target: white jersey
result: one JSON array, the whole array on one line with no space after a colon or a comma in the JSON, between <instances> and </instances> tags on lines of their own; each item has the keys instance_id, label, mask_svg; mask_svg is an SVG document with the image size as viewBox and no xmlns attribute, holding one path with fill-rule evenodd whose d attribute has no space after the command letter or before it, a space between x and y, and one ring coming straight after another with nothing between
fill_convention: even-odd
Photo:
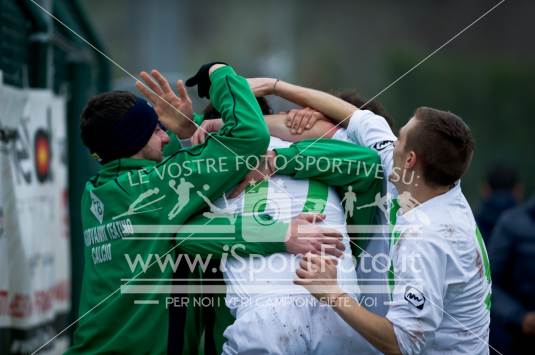
<instances>
[{"instance_id":1,"label":"white jersey","mask_svg":"<svg viewBox=\"0 0 535 355\"><path fill-rule=\"evenodd\" d=\"M457 182L456 186L446 193L433 198L397 217L390 253L394 275L392 298L387 317L393 324L397 340L403 354L488 354L489 315L491 284L488 257L471 210ZM384 118L366 110L357 110L350 119L347 131L341 131L333 138L348 139L356 143L376 150L380 156L386 178L393 171L393 142L397 140ZM385 190L394 198L398 196L395 186L386 179Z\"/></svg>"},{"instance_id":2,"label":"white jersey","mask_svg":"<svg viewBox=\"0 0 535 355\"><path fill-rule=\"evenodd\" d=\"M488 354L489 350L488 342L491 283L488 257L469 205L464 197L459 184L444 194L435 197L399 216L394 231L396 242L391 252L395 280L392 301L387 317L393 324L398 343L404 354Z\"/></svg>"},{"instance_id":3,"label":"white jersey","mask_svg":"<svg viewBox=\"0 0 535 355\"><path fill-rule=\"evenodd\" d=\"M378 230L373 236L361 257L357 272L361 291L361 302L368 309L379 315L384 316L388 310L389 292L387 285L387 274L389 265L390 239L388 209L392 198L396 198L398 194L396 188L388 179L393 169L393 144L397 139L385 119L367 110L358 110L352 115L347 129L339 128L332 138L346 141L375 150L379 153L384 177L383 194L382 198L387 199L383 209L378 211L376 222Z\"/></svg>"},{"instance_id":4,"label":"white jersey","mask_svg":"<svg viewBox=\"0 0 535 355\"><path fill-rule=\"evenodd\" d=\"M351 354L356 349L369 353L375 353L374 349L357 333L334 313L330 307L319 303L303 287L294 284L300 257L287 253L277 253L263 257L241 257L229 258L223 266L223 272L227 288L226 303L232 313L236 318L235 323L227 328L224 335L227 339L223 349L224 354L255 352L278 354L296 354L300 353L321 354L333 351L338 354ZM266 182L265 197L255 196L256 200L267 202L264 212L286 222L303 212L305 205L310 206L320 205L327 218L321 224L336 229L342 233L345 251L338 264L338 284L344 291L356 297L358 293L355 267L345 227L345 216L339 198L334 189L314 180L298 180L285 176L273 176ZM252 197L246 193L227 203L242 205L241 213L246 214L250 212L246 207L252 204L246 201ZM286 147L292 144L273 137L270 143L270 149ZM222 208L225 200L219 200L215 204Z\"/></svg>"}]
</instances>

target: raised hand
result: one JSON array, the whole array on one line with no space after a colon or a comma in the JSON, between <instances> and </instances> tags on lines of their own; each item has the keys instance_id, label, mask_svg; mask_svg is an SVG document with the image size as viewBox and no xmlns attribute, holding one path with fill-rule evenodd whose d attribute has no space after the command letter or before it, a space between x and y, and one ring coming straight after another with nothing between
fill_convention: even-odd
<instances>
[{"instance_id":1,"label":"raised hand","mask_svg":"<svg viewBox=\"0 0 535 355\"><path fill-rule=\"evenodd\" d=\"M193 114L192 102L186 91L183 81L179 79L176 84L179 97L175 94L166 78L158 70L152 70L150 75L144 71L139 74L145 85L139 81L136 82L136 87L152 105L158 115L160 122L174 133L181 138L189 138L195 129L195 125L192 120Z\"/></svg>"}]
</instances>

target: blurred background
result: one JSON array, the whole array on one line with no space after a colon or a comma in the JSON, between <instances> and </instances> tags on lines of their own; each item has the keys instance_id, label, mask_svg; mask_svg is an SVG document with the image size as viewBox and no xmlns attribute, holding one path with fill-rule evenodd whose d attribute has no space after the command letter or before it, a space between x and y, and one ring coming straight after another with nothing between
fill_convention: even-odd
<instances>
[{"instance_id":1,"label":"blurred background","mask_svg":"<svg viewBox=\"0 0 535 355\"><path fill-rule=\"evenodd\" d=\"M99 168L80 143L78 126L81 109L89 97L99 92L112 89L135 90L133 78L127 73L137 76L139 71L157 68L172 81L184 79L195 72L200 64L214 60L222 60L231 64L244 76L270 76L327 91L354 89L367 98L373 97L492 7L499 1L471 0L344 1L294 0L279 1L135 0L47 0L35 1L123 67L113 64L44 12L30 0L0 0L0 67L3 85L20 90L44 90L63 100L66 138L59 145L68 179L65 188L72 265L70 318L76 313L82 272L82 250L79 207L81 191L85 182ZM404 125L418 106L430 106L455 112L469 124L476 139L476 152L471 167L463 181L463 190L475 212L485 211L482 223L490 224L483 234L487 242L502 211L514 206L533 194L535 182L535 147L533 140L535 101L535 53L533 23L535 2L526 0L508 0L382 94L376 98L393 117L398 128ZM9 165L10 141L7 106L3 106L0 124L5 171ZM0 331L1 346L10 346L16 331ZM0 205L0 228L7 219L7 202ZM287 104L279 100L269 99L276 110L289 108ZM193 105L200 111L206 102L196 100ZM13 321L6 318L0 327L9 328ZM531 267L521 266L522 273L531 272Z\"/></svg>"},{"instance_id":2,"label":"blurred background","mask_svg":"<svg viewBox=\"0 0 535 355\"><path fill-rule=\"evenodd\" d=\"M224 60L234 65L242 74L250 76L270 76L324 90L355 89L367 98L371 98L425 57L463 29L498 1L446 1L442 0L404 1L316 1L312 0L266 1L164 1L90 0L81 3L110 56L134 76L141 70L160 69L173 79L184 78L195 72L199 64L215 59ZM535 9L534 2L518 0L506 2L377 98L394 118L398 129L410 118L416 107L424 105L450 110L464 118L473 130L477 143L477 152L471 168L463 183L466 196L476 207L480 184L487 168L495 159L505 160L522 166L521 173L523 180L535 181L535 159L525 159L530 152L535 153L530 137L535 124L531 116L535 108L535 100L531 100L535 87L535 50L531 18ZM133 80L117 67L111 65L111 84L112 88L133 88Z\"/></svg>"}]
</instances>

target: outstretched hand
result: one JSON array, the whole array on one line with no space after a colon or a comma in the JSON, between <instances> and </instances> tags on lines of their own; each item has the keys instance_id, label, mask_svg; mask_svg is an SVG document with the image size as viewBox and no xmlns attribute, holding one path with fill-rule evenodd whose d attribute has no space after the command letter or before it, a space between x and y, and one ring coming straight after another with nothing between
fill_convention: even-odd
<instances>
[{"instance_id":1,"label":"outstretched hand","mask_svg":"<svg viewBox=\"0 0 535 355\"><path fill-rule=\"evenodd\" d=\"M167 79L157 70L152 70L150 75L144 71L139 74L145 85L140 81L136 81L136 87L152 105L158 115L160 122L174 133L181 138L189 138L195 129L195 125L192 120L193 112L192 101L188 95L182 80L178 80L176 84L179 96L177 96L171 87Z\"/></svg>"}]
</instances>

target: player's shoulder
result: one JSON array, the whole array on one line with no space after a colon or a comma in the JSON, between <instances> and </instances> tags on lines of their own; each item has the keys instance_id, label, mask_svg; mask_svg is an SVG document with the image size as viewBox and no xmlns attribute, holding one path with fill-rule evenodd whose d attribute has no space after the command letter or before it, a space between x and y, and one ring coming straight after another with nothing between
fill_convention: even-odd
<instances>
[{"instance_id":1,"label":"player's shoulder","mask_svg":"<svg viewBox=\"0 0 535 355\"><path fill-rule=\"evenodd\" d=\"M353 140L357 140L359 144L371 147L376 144L383 142L379 148L385 149L391 143L397 140L397 139L387 121L384 117L378 115L368 110L356 110L352 115L349 121L347 129L349 137Z\"/></svg>"},{"instance_id":2,"label":"player's shoulder","mask_svg":"<svg viewBox=\"0 0 535 355\"><path fill-rule=\"evenodd\" d=\"M451 250L453 244L466 243L471 243L476 229L475 221L469 209L452 206L450 203L434 203L432 204L423 204L412 209L400 218L400 232L406 235L410 235L415 245L424 246L427 244L436 246L444 250Z\"/></svg>"},{"instance_id":3,"label":"player's shoulder","mask_svg":"<svg viewBox=\"0 0 535 355\"><path fill-rule=\"evenodd\" d=\"M460 182L458 182L450 190L427 201L419 206L419 211L428 217L430 226L441 230L443 225L455 224L461 227L466 227L471 228L475 226L475 219L470 206L460 188Z\"/></svg>"}]
</instances>

